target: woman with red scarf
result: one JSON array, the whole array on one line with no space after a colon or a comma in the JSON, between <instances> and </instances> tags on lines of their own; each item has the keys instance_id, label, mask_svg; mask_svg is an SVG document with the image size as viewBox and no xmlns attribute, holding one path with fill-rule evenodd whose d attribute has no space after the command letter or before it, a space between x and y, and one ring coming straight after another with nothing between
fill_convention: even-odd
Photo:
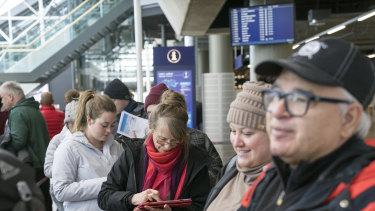
<instances>
[{"instance_id":1,"label":"woman with red scarf","mask_svg":"<svg viewBox=\"0 0 375 211\"><path fill-rule=\"evenodd\" d=\"M149 119L150 135L144 140L140 139L125 141L125 151L114 165L107 177L107 181L103 183L101 190L98 196L98 203L100 208L106 210L132 210L138 205L148 201L159 201L183 199L191 198L192 202L191 205L185 208L177 208L181 210L202 210L206 199L210 189L209 177L207 167L206 156L201 154L201 152L190 145L187 130L187 126L188 116L186 110L173 105L163 104L159 104L152 112ZM171 210L170 206L164 204L164 208L159 210ZM158 210L156 209L145 207L149 210Z\"/></svg>"}]
</instances>

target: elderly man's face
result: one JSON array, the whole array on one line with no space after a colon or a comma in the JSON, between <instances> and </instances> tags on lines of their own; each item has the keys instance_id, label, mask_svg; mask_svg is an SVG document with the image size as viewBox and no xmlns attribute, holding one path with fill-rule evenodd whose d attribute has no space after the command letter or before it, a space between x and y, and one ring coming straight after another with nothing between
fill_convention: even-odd
<instances>
[{"instance_id":1,"label":"elderly man's face","mask_svg":"<svg viewBox=\"0 0 375 211\"><path fill-rule=\"evenodd\" d=\"M2 102L4 109L9 111L14 105L13 100L14 96L13 98L13 95L6 93L0 93L1 99L2 97Z\"/></svg>"},{"instance_id":2,"label":"elderly man's face","mask_svg":"<svg viewBox=\"0 0 375 211\"><path fill-rule=\"evenodd\" d=\"M311 102L308 111L304 116L296 117L291 116L287 111L284 105L284 100L280 100L267 114L267 131L270 137L270 149L272 154L280 157L285 162L290 164L294 169L300 161L311 162L333 151L344 143L342 135L340 131L344 129L345 119L343 112L340 106L348 106L350 105L322 102ZM277 91L285 92L302 91L307 92L313 95L332 98L346 99L344 93L341 88L318 85L307 81L303 79L291 72L283 70L273 86Z\"/></svg>"}]
</instances>

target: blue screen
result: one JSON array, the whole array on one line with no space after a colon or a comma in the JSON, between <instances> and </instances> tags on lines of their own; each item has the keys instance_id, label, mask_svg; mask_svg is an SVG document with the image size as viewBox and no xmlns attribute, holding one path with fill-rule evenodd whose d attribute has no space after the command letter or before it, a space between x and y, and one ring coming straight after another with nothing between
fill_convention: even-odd
<instances>
[{"instance_id":1,"label":"blue screen","mask_svg":"<svg viewBox=\"0 0 375 211\"><path fill-rule=\"evenodd\" d=\"M156 75L156 84L163 83L165 83L169 89L171 89L184 95L187 106L187 111L189 119L187 125L188 127L193 128L193 119L194 117L193 112L194 100L193 90L194 92L193 85L193 80L192 70L157 70Z\"/></svg>"},{"instance_id":2,"label":"blue screen","mask_svg":"<svg viewBox=\"0 0 375 211\"><path fill-rule=\"evenodd\" d=\"M288 4L266 5L242 8L234 8L230 9L230 18L231 30L232 46L250 45L259 44L284 43L287 42L292 43L294 40L294 5L291 3Z\"/></svg>"}]
</instances>

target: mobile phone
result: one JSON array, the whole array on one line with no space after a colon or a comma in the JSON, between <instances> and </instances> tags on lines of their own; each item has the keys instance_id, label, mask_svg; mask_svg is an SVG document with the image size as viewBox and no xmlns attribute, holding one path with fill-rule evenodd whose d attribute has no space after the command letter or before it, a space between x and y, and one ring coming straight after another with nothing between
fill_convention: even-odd
<instances>
[{"instance_id":1,"label":"mobile phone","mask_svg":"<svg viewBox=\"0 0 375 211\"><path fill-rule=\"evenodd\" d=\"M139 208L141 210L147 210L143 207L148 206L154 208L160 208L158 209L164 208L165 203L166 204L171 207L185 207L189 206L192 202L192 200L190 199L180 199L178 200L169 200L157 202L146 202L139 205L136 207Z\"/></svg>"}]
</instances>

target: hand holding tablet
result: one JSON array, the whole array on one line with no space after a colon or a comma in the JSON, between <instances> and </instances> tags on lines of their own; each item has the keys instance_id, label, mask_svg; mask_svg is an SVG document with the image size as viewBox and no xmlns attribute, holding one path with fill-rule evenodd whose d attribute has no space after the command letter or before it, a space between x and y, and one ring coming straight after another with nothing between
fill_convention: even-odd
<instances>
[{"instance_id":1,"label":"hand holding tablet","mask_svg":"<svg viewBox=\"0 0 375 211\"><path fill-rule=\"evenodd\" d=\"M148 210L144 207L146 206L159 209L163 209L164 207L164 205L168 205L170 207L186 207L190 205L192 201L191 199L181 199L179 200L171 200L156 202L147 202L140 204L135 208L138 208L140 210Z\"/></svg>"}]
</instances>

